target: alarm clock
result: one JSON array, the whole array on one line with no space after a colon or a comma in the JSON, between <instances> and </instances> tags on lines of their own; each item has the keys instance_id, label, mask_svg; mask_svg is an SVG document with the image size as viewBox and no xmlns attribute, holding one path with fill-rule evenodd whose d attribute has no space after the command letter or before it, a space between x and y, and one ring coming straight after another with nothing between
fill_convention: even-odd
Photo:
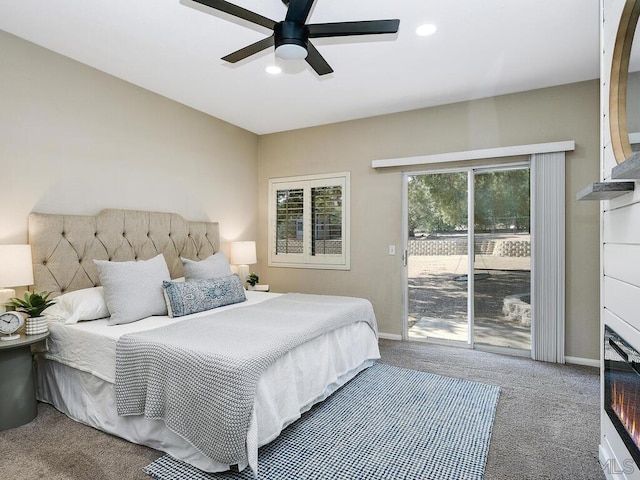
<instances>
[{"instance_id":1,"label":"alarm clock","mask_svg":"<svg viewBox=\"0 0 640 480\"><path fill-rule=\"evenodd\" d=\"M24 318L20 313L13 311L9 311L4 313L0 314L0 334L7 334L4 336L0 336L0 341L16 340L20 338L20 334L14 334L24 323Z\"/></svg>"}]
</instances>

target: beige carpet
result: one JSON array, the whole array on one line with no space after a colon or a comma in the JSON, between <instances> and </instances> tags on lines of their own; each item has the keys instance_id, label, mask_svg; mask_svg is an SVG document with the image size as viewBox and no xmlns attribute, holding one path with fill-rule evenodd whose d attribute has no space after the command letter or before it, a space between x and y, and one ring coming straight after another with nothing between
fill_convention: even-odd
<instances>
[{"instance_id":1,"label":"beige carpet","mask_svg":"<svg viewBox=\"0 0 640 480\"><path fill-rule=\"evenodd\" d=\"M485 480L543 479L556 480L604 480L597 460L599 429L599 371L595 368L539 363L528 359L433 345L381 340L382 361L389 364L502 386L491 442ZM3 479L94 480L150 479L140 469L162 454L151 449L135 445L74 422L47 405L40 404L38 418L29 424L0 433L0 475Z\"/></svg>"}]
</instances>

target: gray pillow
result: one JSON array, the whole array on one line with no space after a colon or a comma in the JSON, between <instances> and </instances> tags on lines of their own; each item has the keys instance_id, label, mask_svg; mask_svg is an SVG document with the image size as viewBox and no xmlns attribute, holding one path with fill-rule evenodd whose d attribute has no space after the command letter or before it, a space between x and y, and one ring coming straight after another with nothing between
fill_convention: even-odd
<instances>
[{"instance_id":1,"label":"gray pillow","mask_svg":"<svg viewBox=\"0 0 640 480\"><path fill-rule=\"evenodd\" d=\"M154 315L167 315L167 310L163 295L162 282L171 279L164 255L160 254L146 261L113 262L100 260L94 260L98 270L100 281L104 288L105 301L110 314L109 324L113 325L129 323Z\"/></svg>"},{"instance_id":2,"label":"gray pillow","mask_svg":"<svg viewBox=\"0 0 640 480\"><path fill-rule=\"evenodd\" d=\"M184 274L186 281L195 280L216 278L228 276L232 274L229 263L225 255L221 252L218 252L201 261L195 261L181 257L184 269Z\"/></svg>"},{"instance_id":3,"label":"gray pillow","mask_svg":"<svg viewBox=\"0 0 640 480\"><path fill-rule=\"evenodd\" d=\"M212 279L196 280L184 282L164 281L162 285L168 311L170 317L177 317L209 310L226 305L243 302L246 298L244 288L238 276L234 274L229 276Z\"/></svg>"}]
</instances>

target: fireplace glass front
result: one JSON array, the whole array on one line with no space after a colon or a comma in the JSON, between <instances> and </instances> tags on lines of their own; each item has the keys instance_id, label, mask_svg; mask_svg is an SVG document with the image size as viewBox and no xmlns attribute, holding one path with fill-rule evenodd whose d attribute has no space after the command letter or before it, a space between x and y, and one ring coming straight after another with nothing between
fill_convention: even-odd
<instances>
[{"instance_id":1,"label":"fireplace glass front","mask_svg":"<svg viewBox=\"0 0 640 480\"><path fill-rule=\"evenodd\" d=\"M604 399L605 410L625 444L637 466L640 466L640 353L637 351L609 327L605 325L604 346L604 382L605 386Z\"/></svg>"}]
</instances>

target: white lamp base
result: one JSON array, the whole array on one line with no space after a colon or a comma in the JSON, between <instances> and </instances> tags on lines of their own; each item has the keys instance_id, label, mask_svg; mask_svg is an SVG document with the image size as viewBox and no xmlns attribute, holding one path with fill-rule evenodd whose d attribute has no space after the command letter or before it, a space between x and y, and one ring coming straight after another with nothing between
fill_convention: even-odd
<instances>
[{"instance_id":1,"label":"white lamp base","mask_svg":"<svg viewBox=\"0 0 640 480\"><path fill-rule=\"evenodd\" d=\"M3 289L0 289L0 313L3 313L7 311L5 306L3 305L10 300L10 299L15 297L16 293L14 289L5 288L1 288Z\"/></svg>"},{"instance_id":2,"label":"white lamp base","mask_svg":"<svg viewBox=\"0 0 640 480\"><path fill-rule=\"evenodd\" d=\"M238 274L243 284L244 285L250 272L249 271L249 266L247 265L238 265Z\"/></svg>"}]
</instances>

